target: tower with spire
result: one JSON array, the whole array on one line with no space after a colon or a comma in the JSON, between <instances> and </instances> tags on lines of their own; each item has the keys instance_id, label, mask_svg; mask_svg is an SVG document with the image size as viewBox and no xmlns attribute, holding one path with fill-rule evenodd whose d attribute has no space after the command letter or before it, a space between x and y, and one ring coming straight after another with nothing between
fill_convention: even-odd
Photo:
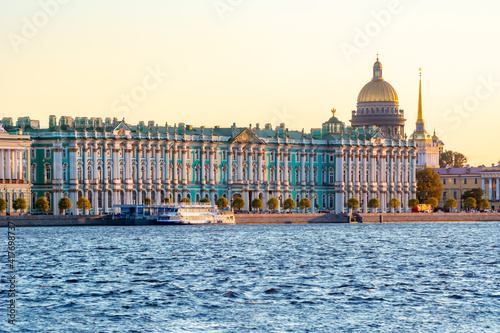
<instances>
[{"instance_id":1,"label":"tower with spire","mask_svg":"<svg viewBox=\"0 0 500 333\"><path fill-rule=\"evenodd\" d=\"M440 154L443 152L444 144L436 135L435 129L432 136L426 131L423 116L422 89L421 67L419 70L419 86L418 107L418 111L415 130L409 139L413 141L414 145L417 149L416 157L417 163L417 168L431 167L435 168L439 167L439 162Z\"/></svg>"}]
</instances>

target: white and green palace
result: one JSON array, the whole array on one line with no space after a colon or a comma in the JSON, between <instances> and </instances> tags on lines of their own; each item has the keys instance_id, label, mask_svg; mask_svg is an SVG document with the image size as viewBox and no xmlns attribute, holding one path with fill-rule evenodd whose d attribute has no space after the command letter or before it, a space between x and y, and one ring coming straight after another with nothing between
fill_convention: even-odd
<instances>
[{"instance_id":1,"label":"white and green palace","mask_svg":"<svg viewBox=\"0 0 500 333\"><path fill-rule=\"evenodd\" d=\"M54 214L60 214L56 204L65 195L74 203L70 213L81 214L76 207L77 198L84 196L91 201L93 214L111 212L114 204L141 204L145 198L151 198L152 202L159 205L166 196L176 202L186 197L195 202L207 196L213 203L222 195L230 200L241 195L249 211L252 199L259 198L265 203L271 197L277 197L281 205L289 196L297 202L307 196L313 203L313 210L332 210L342 212L347 210L347 200L352 197L360 200L362 212L368 211L367 203L372 198L379 198L381 211L387 211L390 198L398 198L405 210L409 199L415 197L416 149L404 134L403 111L398 109L397 95L393 87L390 93L379 87L383 82L381 63L375 62L373 79L364 87L358 98L358 112L353 112L359 123L348 126L333 116L319 127L306 132L290 130L283 124L274 128L269 124L244 127L195 127L182 123L174 125L159 125L152 121L131 125L124 120L78 117L49 117L49 128L40 128L39 122L26 117L19 118L16 123L10 118L2 119L3 126L9 133L28 137L32 141L30 154L23 154L27 177L31 182L31 207L40 195L48 199Z\"/></svg>"}]
</instances>

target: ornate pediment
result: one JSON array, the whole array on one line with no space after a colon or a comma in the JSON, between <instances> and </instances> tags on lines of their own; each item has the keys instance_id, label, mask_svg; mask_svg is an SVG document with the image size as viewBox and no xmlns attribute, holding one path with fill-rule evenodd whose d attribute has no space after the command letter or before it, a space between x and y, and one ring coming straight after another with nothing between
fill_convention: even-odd
<instances>
[{"instance_id":1,"label":"ornate pediment","mask_svg":"<svg viewBox=\"0 0 500 333\"><path fill-rule=\"evenodd\" d=\"M113 130L113 134L119 136L125 136L130 135L131 131L130 127L123 121L121 121Z\"/></svg>"},{"instance_id":2,"label":"ornate pediment","mask_svg":"<svg viewBox=\"0 0 500 333\"><path fill-rule=\"evenodd\" d=\"M239 134L234 138L233 142L236 143L246 143L253 144L251 143L260 144L265 142L259 138L254 132L247 128L248 129L245 129Z\"/></svg>"}]
</instances>

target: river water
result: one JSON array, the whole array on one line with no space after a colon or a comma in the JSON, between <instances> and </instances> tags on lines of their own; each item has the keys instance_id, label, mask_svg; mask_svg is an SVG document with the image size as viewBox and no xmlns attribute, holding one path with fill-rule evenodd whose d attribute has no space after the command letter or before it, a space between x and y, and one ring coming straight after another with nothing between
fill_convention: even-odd
<instances>
[{"instance_id":1,"label":"river water","mask_svg":"<svg viewBox=\"0 0 500 333\"><path fill-rule=\"evenodd\" d=\"M20 228L16 230L18 278L17 283L17 323L15 328L8 324L4 314L0 327L1 331L36 332L500 332L500 223L350 224L183 226L128 226ZM7 278L2 268L2 313L6 314L7 296ZM5 250L7 233L4 227L0 232ZM2 264L7 262L5 251L1 251Z\"/></svg>"}]
</instances>

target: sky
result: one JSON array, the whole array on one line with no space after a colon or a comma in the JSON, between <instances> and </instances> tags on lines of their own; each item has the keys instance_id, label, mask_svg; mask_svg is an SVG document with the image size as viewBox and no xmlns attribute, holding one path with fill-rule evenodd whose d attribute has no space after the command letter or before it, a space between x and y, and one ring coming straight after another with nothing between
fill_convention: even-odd
<instances>
[{"instance_id":1,"label":"sky","mask_svg":"<svg viewBox=\"0 0 500 333\"><path fill-rule=\"evenodd\" d=\"M288 128L297 130L317 128L330 117L332 107L337 110L336 116L348 125L360 90L372 78L372 67L378 52L384 77L397 91L401 108L405 110L406 133L414 132L417 113L419 68L422 68L423 112L428 132L435 130L445 144L445 149L463 152L471 165L498 163L500 152L494 142L500 120L500 52L498 15L500 2L488 0L467 1L393 0L388 1L286 0L58 0L22 1L0 0L0 112L6 117L29 116L47 127L49 115L81 117L116 117L132 124L152 120L162 125L182 122L195 126L244 126L270 123L274 126L284 123Z\"/></svg>"}]
</instances>

